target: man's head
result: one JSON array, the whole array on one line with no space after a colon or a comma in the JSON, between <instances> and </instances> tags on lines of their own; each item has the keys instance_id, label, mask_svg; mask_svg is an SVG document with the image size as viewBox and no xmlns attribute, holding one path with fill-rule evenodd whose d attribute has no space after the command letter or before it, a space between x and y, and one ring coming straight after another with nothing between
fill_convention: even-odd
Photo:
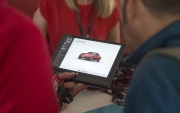
<instances>
[{"instance_id":1,"label":"man's head","mask_svg":"<svg viewBox=\"0 0 180 113\"><path fill-rule=\"evenodd\" d=\"M152 36L154 35L166 26L176 20L180 18L180 0L120 0L121 8L121 20L123 24L124 36L127 44L131 52L132 52L136 49L143 43Z\"/></svg>"}]
</instances>

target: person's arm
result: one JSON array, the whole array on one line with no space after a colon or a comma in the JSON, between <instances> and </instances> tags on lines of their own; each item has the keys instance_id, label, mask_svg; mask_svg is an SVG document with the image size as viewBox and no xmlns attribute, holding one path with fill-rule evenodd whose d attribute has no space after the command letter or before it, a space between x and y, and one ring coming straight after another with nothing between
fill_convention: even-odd
<instances>
[{"instance_id":1,"label":"person's arm","mask_svg":"<svg viewBox=\"0 0 180 113\"><path fill-rule=\"evenodd\" d=\"M110 31L108 35L108 41L113 42L118 42L119 44L120 40L120 22L117 22L117 23Z\"/></svg>"},{"instance_id":2,"label":"person's arm","mask_svg":"<svg viewBox=\"0 0 180 113\"><path fill-rule=\"evenodd\" d=\"M33 21L35 24L40 30L45 37L47 33L47 25L46 20L42 15L40 11L40 8L38 8L35 12L33 17Z\"/></svg>"}]
</instances>

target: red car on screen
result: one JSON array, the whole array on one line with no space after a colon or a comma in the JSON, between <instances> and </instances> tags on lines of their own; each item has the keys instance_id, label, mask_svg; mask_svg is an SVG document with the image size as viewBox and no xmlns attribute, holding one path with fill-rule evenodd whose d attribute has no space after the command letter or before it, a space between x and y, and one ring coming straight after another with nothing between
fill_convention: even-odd
<instances>
[{"instance_id":1,"label":"red car on screen","mask_svg":"<svg viewBox=\"0 0 180 113\"><path fill-rule=\"evenodd\" d=\"M80 59L84 59L87 60L92 61L96 60L98 63L101 59L101 55L100 57L99 53L93 52L90 52L86 53L81 53L78 58Z\"/></svg>"}]
</instances>

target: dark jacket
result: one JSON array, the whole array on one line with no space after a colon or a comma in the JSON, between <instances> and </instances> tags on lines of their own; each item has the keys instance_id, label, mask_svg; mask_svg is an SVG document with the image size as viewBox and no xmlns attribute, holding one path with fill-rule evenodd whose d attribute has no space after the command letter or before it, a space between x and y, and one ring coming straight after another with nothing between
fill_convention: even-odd
<instances>
[{"instance_id":1,"label":"dark jacket","mask_svg":"<svg viewBox=\"0 0 180 113\"><path fill-rule=\"evenodd\" d=\"M127 113L179 113L180 111L180 61L172 57L165 55L157 54L153 54L140 64L138 68L134 74L130 86L129 90L126 97L125 103L125 107L124 112ZM126 62L126 63L133 64L137 65L147 53L153 50L163 48L180 47L180 20L175 22L168 26L152 37L148 40L135 51ZM180 57L180 50L178 53Z\"/></svg>"}]
</instances>

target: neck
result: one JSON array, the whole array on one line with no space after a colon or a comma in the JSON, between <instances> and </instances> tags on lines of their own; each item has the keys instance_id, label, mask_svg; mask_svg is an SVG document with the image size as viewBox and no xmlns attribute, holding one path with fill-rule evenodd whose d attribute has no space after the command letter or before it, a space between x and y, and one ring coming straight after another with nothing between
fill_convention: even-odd
<instances>
[{"instance_id":1,"label":"neck","mask_svg":"<svg viewBox=\"0 0 180 113\"><path fill-rule=\"evenodd\" d=\"M77 3L83 5L85 5L92 4L94 0L77 0Z\"/></svg>"}]
</instances>

